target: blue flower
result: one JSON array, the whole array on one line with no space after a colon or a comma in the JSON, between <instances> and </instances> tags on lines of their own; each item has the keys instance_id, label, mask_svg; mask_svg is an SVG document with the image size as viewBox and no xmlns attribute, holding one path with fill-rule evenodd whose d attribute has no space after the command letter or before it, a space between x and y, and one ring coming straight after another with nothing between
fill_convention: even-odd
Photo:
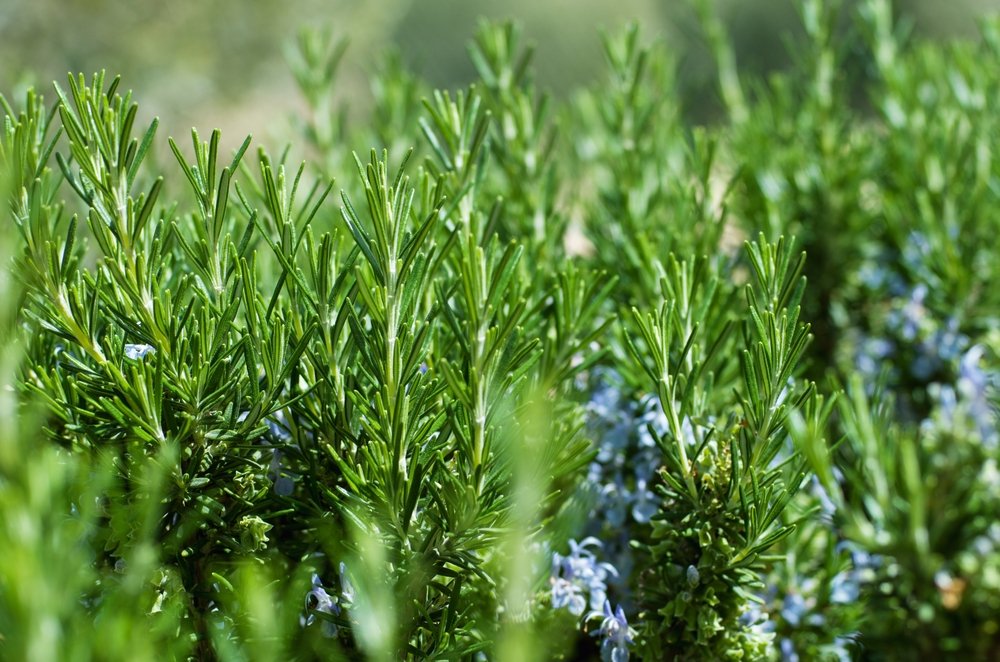
<instances>
[{"instance_id":1,"label":"blue flower","mask_svg":"<svg viewBox=\"0 0 1000 662\"><path fill-rule=\"evenodd\" d=\"M882 338L862 335L855 347L855 353L854 360L856 369L870 381L879 376L883 369L887 366L892 367L891 359L896 349L895 345L892 341Z\"/></svg>"},{"instance_id":2,"label":"blue flower","mask_svg":"<svg viewBox=\"0 0 1000 662\"><path fill-rule=\"evenodd\" d=\"M870 291L877 293L887 292L891 295L898 295L906 290L906 281L894 270L881 263L886 260L895 261L892 257L882 255L875 262L870 258L862 264L857 274L861 284Z\"/></svg>"},{"instance_id":3,"label":"blue flower","mask_svg":"<svg viewBox=\"0 0 1000 662\"><path fill-rule=\"evenodd\" d=\"M782 618L794 628L799 625L803 617L809 609L810 605L808 605L805 599L798 593L790 593L785 597L781 613Z\"/></svg>"},{"instance_id":4,"label":"blue flower","mask_svg":"<svg viewBox=\"0 0 1000 662\"><path fill-rule=\"evenodd\" d=\"M586 405L587 415L587 426L597 443L598 453L594 463L598 469L605 467L620 467L625 465L625 450L629 445L632 422L631 406L625 399L621 391L621 378L615 372L605 371L600 373L601 383L592 392L590 402Z\"/></svg>"},{"instance_id":5,"label":"blue flower","mask_svg":"<svg viewBox=\"0 0 1000 662\"><path fill-rule=\"evenodd\" d=\"M633 643L631 631L624 611L620 604L613 612L609 600L605 600L603 606L603 612L592 612L588 617L603 617L602 623L598 633L602 638L601 649L602 660L606 662L626 662L629 658L628 645Z\"/></svg>"},{"instance_id":6,"label":"blue flower","mask_svg":"<svg viewBox=\"0 0 1000 662\"><path fill-rule=\"evenodd\" d=\"M608 577L612 575L617 576L617 571L611 564L597 561L596 556L589 548L602 548L602 544L597 538L589 537L578 543L574 540L569 540L570 554L566 556L554 553L551 579L553 608L567 607L574 615L581 615L589 602L591 609L597 609L606 599Z\"/></svg>"},{"instance_id":7,"label":"blue flower","mask_svg":"<svg viewBox=\"0 0 1000 662\"><path fill-rule=\"evenodd\" d=\"M322 584L318 574L312 574L312 584L313 588L306 594L305 601L305 606L307 610L331 614L339 614L340 610L334 599L328 593Z\"/></svg>"},{"instance_id":8,"label":"blue flower","mask_svg":"<svg viewBox=\"0 0 1000 662\"><path fill-rule=\"evenodd\" d=\"M790 638L782 638L780 644L781 658L783 662L799 662L799 657L794 647L794 644Z\"/></svg>"},{"instance_id":9,"label":"blue flower","mask_svg":"<svg viewBox=\"0 0 1000 662\"><path fill-rule=\"evenodd\" d=\"M953 386L949 384L931 384L928 389L938 406L932 417L922 422L921 429L926 434L933 434L938 430L977 435L983 444L993 449L1000 441L1000 431L997 426L997 414L990 400L990 391L996 379L996 375L984 371L980 364L985 350L979 345L975 345L962 355L959 363L957 383Z\"/></svg>"},{"instance_id":10,"label":"blue flower","mask_svg":"<svg viewBox=\"0 0 1000 662\"><path fill-rule=\"evenodd\" d=\"M988 389L996 379L996 375L989 375L983 371L980 365L984 350L982 346L976 345L965 353L960 362L958 389L968 404L968 413L976 427L983 442L991 447L996 445L1000 439L997 428L996 414L988 399Z\"/></svg>"},{"instance_id":11,"label":"blue flower","mask_svg":"<svg viewBox=\"0 0 1000 662\"><path fill-rule=\"evenodd\" d=\"M288 422L283 413L279 411L272 416L266 419L268 431L275 441L283 443L287 443L291 441L292 437L288 426Z\"/></svg>"},{"instance_id":12,"label":"blue flower","mask_svg":"<svg viewBox=\"0 0 1000 662\"><path fill-rule=\"evenodd\" d=\"M669 430L669 423L658 398L654 395L645 395L640 402L643 412L637 419L639 435L639 447L655 448L657 444L655 436L663 436Z\"/></svg>"},{"instance_id":13,"label":"blue flower","mask_svg":"<svg viewBox=\"0 0 1000 662\"><path fill-rule=\"evenodd\" d=\"M944 325L923 336L915 346L917 354L910 368L911 374L918 379L925 381L929 379L946 364L951 364L959 358L969 343L969 337L959 332L959 321L953 317L947 320ZM927 323L929 327L934 323L929 319Z\"/></svg>"},{"instance_id":14,"label":"blue flower","mask_svg":"<svg viewBox=\"0 0 1000 662\"><path fill-rule=\"evenodd\" d=\"M631 493L625 485L621 473L616 473L613 479L602 486L600 493L600 504L604 511L603 519L606 524L614 528L622 526L625 522L627 506L631 500Z\"/></svg>"},{"instance_id":15,"label":"blue flower","mask_svg":"<svg viewBox=\"0 0 1000 662\"><path fill-rule=\"evenodd\" d=\"M562 577L552 577L550 580L552 586L551 591L552 606L556 609L566 608L573 614L577 616L581 616L586 608L587 601L583 595L581 587L575 583Z\"/></svg>"},{"instance_id":16,"label":"blue flower","mask_svg":"<svg viewBox=\"0 0 1000 662\"><path fill-rule=\"evenodd\" d=\"M651 519L659 510L659 501L655 495L647 486L647 481L643 479L637 480L636 488L632 496L632 515L636 522L642 524L648 523Z\"/></svg>"},{"instance_id":17,"label":"blue flower","mask_svg":"<svg viewBox=\"0 0 1000 662\"><path fill-rule=\"evenodd\" d=\"M152 346L147 344L126 344L124 347L124 353L127 358L133 360L140 360L145 358L149 354L155 353L156 349Z\"/></svg>"},{"instance_id":18,"label":"blue flower","mask_svg":"<svg viewBox=\"0 0 1000 662\"><path fill-rule=\"evenodd\" d=\"M588 412L598 419L609 421L617 420L626 408L621 391L623 380L615 371L601 370L596 375L600 381L599 385L594 389L587 407Z\"/></svg>"},{"instance_id":19,"label":"blue flower","mask_svg":"<svg viewBox=\"0 0 1000 662\"><path fill-rule=\"evenodd\" d=\"M342 590L342 595L345 601L349 604L355 602L356 592L354 586L350 579L349 572L345 563L340 561L339 567L339 571Z\"/></svg>"},{"instance_id":20,"label":"blue flower","mask_svg":"<svg viewBox=\"0 0 1000 662\"><path fill-rule=\"evenodd\" d=\"M318 575L312 574L312 589L305 595L305 607L306 615L300 617L300 625L304 627L312 625L316 619L315 613L322 613L335 616L341 613L340 608L336 601L324 588ZM337 625L328 620L323 620L323 635L331 638L337 636L338 630Z\"/></svg>"},{"instance_id":21,"label":"blue flower","mask_svg":"<svg viewBox=\"0 0 1000 662\"><path fill-rule=\"evenodd\" d=\"M828 654L831 660L838 662L849 662L852 658L849 649L856 645L856 641L857 633L850 634L836 637L831 645L824 647L824 652Z\"/></svg>"},{"instance_id":22,"label":"blue flower","mask_svg":"<svg viewBox=\"0 0 1000 662\"><path fill-rule=\"evenodd\" d=\"M756 601L749 601L739 618L739 623L750 630L764 634L773 633L776 628L776 623L769 618L769 614L763 609L761 604Z\"/></svg>"},{"instance_id":23,"label":"blue flower","mask_svg":"<svg viewBox=\"0 0 1000 662\"><path fill-rule=\"evenodd\" d=\"M927 285L920 283L911 291L909 299L898 309L892 311L889 316L888 321L890 327L899 332L901 337L906 341L911 342L917 339L920 330L927 320L927 310L924 304L928 291Z\"/></svg>"},{"instance_id":24,"label":"blue flower","mask_svg":"<svg viewBox=\"0 0 1000 662\"><path fill-rule=\"evenodd\" d=\"M292 494L294 490L294 479L284 471L281 463L282 453L279 449L273 449L272 456L268 470L268 477L272 482L275 493L279 496L288 496Z\"/></svg>"},{"instance_id":25,"label":"blue flower","mask_svg":"<svg viewBox=\"0 0 1000 662\"><path fill-rule=\"evenodd\" d=\"M932 342L937 354L942 360L950 362L958 359L969 344L970 340L968 336L959 331L959 323L958 319L954 317L949 317L943 329L942 327L935 332Z\"/></svg>"},{"instance_id":26,"label":"blue flower","mask_svg":"<svg viewBox=\"0 0 1000 662\"><path fill-rule=\"evenodd\" d=\"M841 572L834 576L830 581L830 602L834 604L850 604L857 601L860 595L860 585L853 575L853 573Z\"/></svg>"}]
</instances>

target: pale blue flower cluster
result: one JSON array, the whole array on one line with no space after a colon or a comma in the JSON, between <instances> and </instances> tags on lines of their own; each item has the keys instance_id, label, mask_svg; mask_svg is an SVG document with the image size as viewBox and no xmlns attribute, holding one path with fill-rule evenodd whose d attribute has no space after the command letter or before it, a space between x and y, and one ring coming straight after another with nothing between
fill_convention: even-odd
<instances>
[{"instance_id":1,"label":"pale blue flower cluster","mask_svg":"<svg viewBox=\"0 0 1000 662\"><path fill-rule=\"evenodd\" d=\"M933 262L933 249L926 235L918 231L911 231L901 249L896 250L880 245L869 244L862 247L862 251L869 254L857 272L860 282L869 292L877 297L885 295L892 297L904 297L909 289L908 282L922 282L931 283L935 281L935 276L927 266Z\"/></svg>"},{"instance_id":2,"label":"pale blue flower cluster","mask_svg":"<svg viewBox=\"0 0 1000 662\"><path fill-rule=\"evenodd\" d=\"M660 498L651 488L661 463L661 454L654 436L666 433L667 422L656 398L648 396L635 403L623 394L624 382L615 371L598 369L590 376L594 385L587 408L588 430L597 447L597 455L589 467L587 489L595 497L586 533L604 540L604 555L620 573L610 579L623 602L629 603L629 579L634 562L630 526L647 525L660 508Z\"/></svg>"},{"instance_id":3,"label":"pale blue flower cluster","mask_svg":"<svg viewBox=\"0 0 1000 662\"><path fill-rule=\"evenodd\" d=\"M1000 376L983 370L981 363L985 350L981 345L975 345L961 357L958 380L955 386L941 384L936 390L940 411L939 415L941 423L948 429L954 430L971 428L983 443L991 448L995 448L1000 440L1000 432L997 425L997 413L989 399L1000 380Z\"/></svg>"},{"instance_id":4,"label":"pale blue flower cluster","mask_svg":"<svg viewBox=\"0 0 1000 662\"><path fill-rule=\"evenodd\" d=\"M630 514L636 523L647 524L658 509L660 501L650 488L660 463L660 453L652 433L663 434L666 430L666 419L655 398L647 397L642 399L638 408L623 397L621 378L611 371L600 373L601 379L588 404L588 428L597 444L598 453L588 472L589 484L599 492L594 515L595 520L614 528L624 525Z\"/></svg>"},{"instance_id":5,"label":"pale blue flower cluster","mask_svg":"<svg viewBox=\"0 0 1000 662\"><path fill-rule=\"evenodd\" d=\"M588 607L593 611L600 609L606 599L608 578L618 574L614 566L605 562L599 562L593 550L602 548L602 543L594 537L588 537L578 543L574 540L569 540L570 554L565 556L554 552L550 579L552 607L556 609L564 608L577 616L582 616Z\"/></svg>"},{"instance_id":6,"label":"pale blue flower cluster","mask_svg":"<svg viewBox=\"0 0 1000 662\"><path fill-rule=\"evenodd\" d=\"M894 380L908 377L924 383L930 382L948 370L970 346L972 340L960 330L961 320L955 316L937 317L928 305L928 297L937 278L927 267L931 247L928 239L920 232L911 232L899 255L882 255L877 260L866 263L859 271L860 280L867 290L866 296L873 300L885 300L889 306L882 324L875 323L886 336L860 333L855 343L855 368L873 384L872 379L886 370ZM906 284L907 279L917 284L911 286Z\"/></svg>"},{"instance_id":7,"label":"pale blue flower cluster","mask_svg":"<svg viewBox=\"0 0 1000 662\"><path fill-rule=\"evenodd\" d=\"M881 373L888 373L889 385L896 386L906 380L912 380L930 396L929 404L936 408L929 418L922 421L922 429L928 433L936 427L941 430L962 431L976 436L992 448L1000 442L996 411L989 400L1000 382L1000 375L982 368L985 349L960 330L960 322L955 316L937 321L923 305L928 287L918 284L903 303L897 302L886 318L886 330L893 339L860 335L855 345L855 368L864 376L870 395ZM896 401L900 409L897 413L903 418L917 423L924 415L915 416L909 400L902 396Z\"/></svg>"},{"instance_id":8,"label":"pale blue flower cluster","mask_svg":"<svg viewBox=\"0 0 1000 662\"><path fill-rule=\"evenodd\" d=\"M886 330L893 339L865 336L858 347L857 364L859 371L868 376L876 376L887 362L897 362L904 349L913 354L908 359L906 368L909 376L921 382L926 382L955 362L970 345L970 337L960 332L960 321L954 316L941 320L935 317L925 305L928 287L922 283L917 285L904 297L893 299L885 320ZM894 365L896 371L902 366Z\"/></svg>"},{"instance_id":9,"label":"pale blue flower cluster","mask_svg":"<svg viewBox=\"0 0 1000 662\"><path fill-rule=\"evenodd\" d=\"M854 360L855 368L859 374L863 376L867 385L874 385L876 380L884 370L888 371L890 376L895 377L898 370L891 360L896 351L896 344L888 339L860 334L859 338L855 345Z\"/></svg>"},{"instance_id":10,"label":"pale blue flower cluster","mask_svg":"<svg viewBox=\"0 0 1000 662\"><path fill-rule=\"evenodd\" d=\"M794 575L781 596L773 589L768 595L762 596L769 605L774 605L775 613L783 624L794 629L805 627L815 630L820 630L829 627L828 614L818 598L824 588L821 582L814 577ZM865 551L853 543L845 541L837 544L838 553L849 555L850 564L828 580L828 605L852 605L860 599L864 586L873 584L877 579L877 571L883 564L882 557ZM835 636L832 641L819 648L825 659L845 661L852 659L850 651L854 645L858 632L851 632ZM782 662L795 662L801 659L793 640L782 636L777 644ZM776 622L769 621L769 631L776 631Z\"/></svg>"},{"instance_id":11,"label":"pale blue flower cluster","mask_svg":"<svg viewBox=\"0 0 1000 662\"><path fill-rule=\"evenodd\" d=\"M898 296L906 291L906 282L896 269L890 268L888 265L895 261L883 254L866 260L858 270L857 275L861 283L868 292L887 293L892 296Z\"/></svg>"},{"instance_id":12,"label":"pale blue flower cluster","mask_svg":"<svg viewBox=\"0 0 1000 662\"><path fill-rule=\"evenodd\" d=\"M840 550L849 552L851 563L849 567L835 575L830 581L830 603L846 605L856 602L859 598L863 587L876 581L876 571L883 565L882 556L866 552L851 542L841 542L838 547Z\"/></svg>"}]
</instances>

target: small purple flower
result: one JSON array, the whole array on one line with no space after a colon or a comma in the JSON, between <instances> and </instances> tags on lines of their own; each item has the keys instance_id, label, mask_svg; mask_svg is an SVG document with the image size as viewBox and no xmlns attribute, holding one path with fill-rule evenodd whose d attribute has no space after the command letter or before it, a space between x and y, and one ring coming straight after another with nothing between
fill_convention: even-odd
<instances>
[{"instance_id":1,"label":"small purple flower","mask_svg":"<svg viewBox=\"0 0 1000 662\"><path fill-rule=\"evenodd\" d=\"M593 462L588 466L587 481L589 483L595 485L601 482L603 471L602 465L598 462Z\"/></svg>"},{"instance_id":2,"label":"small purple flower","mask_svg":"<svg viewBox=\"0 0 1000 662\"><path fill-rule=\"evenodd\" d=\"M289 444L292 440L288 421L284 414L279 411L265 419L269 431L259 439L264 446L272 448L272 454L268 469L267 476L272 483L275 494L279 496L289 496L295 491L295 478L282 464L284 453L280 447Z\"/></svg>"},{"instance_id":3,"label":"small purple flower","mask_svg":"<svg viewBox=\"0 0 1000 662\"><path fill-rule=\"evenodd\" d=\"M834 604L850 604L857 601L860 595L860 585L855 577L853 572L840 572L830 580L830 602Z\"/></svg>"},{"instance_id":4,"label":"small purple flower","mask_svg":"<svg viewBox=\"0 0 1000 662\"><path fill-rule=\"evenodd\" d=\"M598 419L609 420L615 420L625 408L621 391L622 381L617 374L610 372L601 372L602 382L593 392L587 407L588 412Z\"/></svg>"},{"instance_id":5,"label":"small purple flower","mask_svg":"<svg viewBox=\"0 0 1000 662\"><path fill-rule=\"evenodd\" d=\"M628 445L632 418L632 406L622 393L623 379L614 371L600 371L596 373L598 384L591 393L591 398L586 407L588 428L598 442L599 453L597 461L603 464L608 464L610 460Z\"/></svg>"},{"instance_id":6,"label":"small purple flower","mask_svg":"<svg viewBox=\"0 0 1000 662\"><path fill-rule=\"evenodd\" d=\"M313 611L331 614L339 614L340 610L336 603L323 586L318 574L312 574L312 584L313 588L306 594L305 601L305 606L307 611Z\"/></svg>"},{"instance_id":7,"label":"small purple flower","mask_svg":"<svg viewBox=\"0 0 1000 662\"><path fill-rule=\"evenodd\" d=\"M906 291L906 284L903 278L894 270L886 267L883 262L888 259L892 259L882 255L876 262L870 259L863 264L858 271L858 276L861 284L870 291L879 293L886 292L893 296L897 296Z\"/></svg>"},{"instance_id":8,"label":"small purple flower","mask_svg":"<svg viewBox=\"0 0 1000 662\"><path fill-rule=\"evenodd\" d=\"M837 544L838 552L847 552L851 560L851 569L839 574L847 576L843 579L846 594L839 597L848 597L859 591L861 586L876 581L876 570L882 566L882 556L875 554L871 554L849 541L843 541ZM838 581L836 576L831 582L835 585ZM831 591L835 590L837 586L831 586Z\"/></svg>"},{"instance_id":9,"label":"small purple flower","mask_svg":"<svg viewBox=\"0 0 1000 662\"><path fill-rule=\"evenodd\" d=\"M315 613L322 613L332 615L338 615L342 612L335 599L331 597L322 584L318 574L312 574L312 588L305 596L305 608L306 614L300 617L300 626L305 627L312 625L316 619ZM323 620L323 627L324 635L331 638L337 636L337 625L328 620Z\"/></svg>"},{"instance_id":10,"label":"small purple flower","mask_svg":"<svg viewBox=\"0 0 1000 662\"><path fill-rule=\"evenodd\" d=\"M631 631L624 611L620 604L613 612L609 600L605 600L603 606L603 612L592 612L590 617L603 617L602 623L598 634L602 637L601 650L602 660L606 662L626 662L629 658L628 645L633 643Z\"/></svg>"}]
</instances>

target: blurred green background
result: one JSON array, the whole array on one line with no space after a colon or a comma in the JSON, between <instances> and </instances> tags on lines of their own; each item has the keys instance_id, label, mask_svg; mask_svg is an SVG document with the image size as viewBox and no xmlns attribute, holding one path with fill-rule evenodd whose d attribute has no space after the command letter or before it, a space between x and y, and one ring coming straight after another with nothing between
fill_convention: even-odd
<instances>
[{"instance_id":1,"label":"blurred green background","mask_svg":"<svg viewBox=\"0 0 1000 662\"><path fill-rule=\"evenodd\" d=\"M165 134L184 135L192 125L206 130L219 126L231 141L248 132L263 136L287 125L287 115L300 104L283 53L302 26L327 27L351 39L337 93L348 100L355 112L362 112L369 96L367 79L379 53L396 47L410 65L434 85L453 88L473 78L465 47L479 17L515 18L523 24L527 39L537 45L536 65L540 82L558 94L592 80L602 68L599 28L613 28L629 20L639 21L646 36L660 36L676 48L682 84L699 108L698 96L713 95L710 77L713 68L691 10L683 0L513 0L508 2L424 0L313 0L222 2L195 0L0 0L0 90L9 95L29 84L48 88L52 80L64 81L67 71L90 73L101 68L123 76L123 89L134 89L143 116L160 115ZM784 34L794 39L799 29L794 0L718 0L719 10L730 28L741 69L762 72L787 63ZM898 12L912 20L917 32L937 36L975 33L975 16L1000 9L1000 0L897 0ZM841 0L847 10L858 0Z\"/></svg>"}]
</instances>

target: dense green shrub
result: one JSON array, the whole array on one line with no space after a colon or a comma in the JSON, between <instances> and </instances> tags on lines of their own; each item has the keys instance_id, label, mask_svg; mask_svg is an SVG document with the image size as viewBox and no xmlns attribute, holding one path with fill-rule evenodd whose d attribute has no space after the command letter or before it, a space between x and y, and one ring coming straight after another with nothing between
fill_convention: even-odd
<instances>
[{"instance_id":1,"label":"dense green shrub","mask_svg":"<svg viewBox=\"0 0 1000 662\"><path fill-rule=\"evenodd\" d=\"M433 91L390 56L373 76L374 111L358 124L331 100L344 45L305 31L292 54L292 70L309 107L299 134L278 158L245 142L230 156L221 156L219 132L165 149L116 79L71 77L50 105L37 93L4 102L0 168L5 204L0 439L0 645L3 659L627 659L985 659L1000 652L1000 471L997 466L998 270L1000 116L988 104L1000 86L1000 21L984 21L981 42L936 44L909 41L895 29L885 0L864 2L847 35L835 38L836 6L804 0L800 11L808 40L793 69L764 82L742 80L718 19L697 2L717 62L726 122L701 128L686 124L670 51L631 28L604 37L607 71L593 86L558 104L534 84L530 55L513 26L482 24L469 49L480 80L465 91ZM864 101L855 97L847 59L867 63Z\"/></svg>"}]
</instances>

